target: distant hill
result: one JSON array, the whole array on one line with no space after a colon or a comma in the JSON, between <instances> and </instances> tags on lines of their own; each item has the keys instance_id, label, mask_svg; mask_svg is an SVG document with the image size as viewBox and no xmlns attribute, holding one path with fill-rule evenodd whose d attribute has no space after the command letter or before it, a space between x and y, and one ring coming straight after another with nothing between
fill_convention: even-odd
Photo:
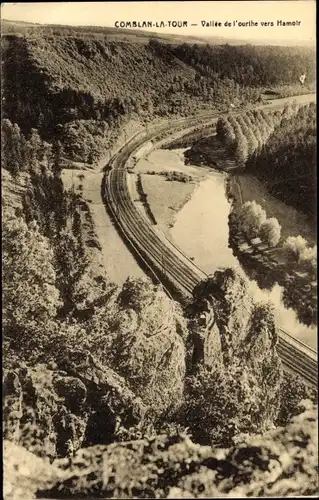
<instances>
[{"instance_id":1,"label":"distant hill","mask_svg":"<svg viewBox=\"0 0 319 500\"><path fill-rule=\"evenodd\" d=\"M3 116L18 124L26 135L35 127L44 139L50 140L59 134L69 156L78 161L83 158L96 158L114 136L114 131L129 119L150 120L157 117L186 116L202 111L227 109L232 102L239 106L260 101L264 90L271 89L281 96L303 93L312 90L315 80L315 50L307 47L282 47L245 45L209 44L195 37L178 37L174 35L155 36L148 32L96 27L46 26L20 22L2 21L2 78ZM306 83L303 87L299 81L300 75L306 73ZM217 43L221 38L211 38Z\"/></svg>"},{"instance_id":2,"label":"distant hill","mask_svg":"<svg viewBox=\"0 0 319 500\"><path fill-rule=\"evenodd\" d=\"M152 38L157 38L161 43L180 44L185 43L194 44L225 45L223 44L238 45L244 45L248 44L253 45L294 46L315 46L315 40L312 44L307 41L299 40L295 41L270 39L257 40L251 39L241 39L216 36L194 36L171 34L163 34L154 32L132 29L126 29L97 26L71 26L65 25L29 23L21 21L12 21L3 19L1 22L1 31L2 35L11 34L23 34L21 35L40 33L52 33L67 34L70 32L88 36L95 36L96 38L105 37L109 40L117 41L122 40L146 43Z\"/></svg>"}]
</instances>

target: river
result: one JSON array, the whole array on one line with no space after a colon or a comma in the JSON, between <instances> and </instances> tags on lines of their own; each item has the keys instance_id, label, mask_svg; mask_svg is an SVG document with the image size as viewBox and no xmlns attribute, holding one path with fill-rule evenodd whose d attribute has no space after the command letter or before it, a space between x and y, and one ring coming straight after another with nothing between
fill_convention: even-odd
<instances>
[{"instance_id":1,"label":"river","mask_svg":"<svg viewBox=\"0 0 319 500\"><path fill-rule=\"evenodd\" d=\"M207 174L207 178L199 183L191 198L176 215L175 222L171 230L171 236L174 242L204 270L208 273L213 273L218 267L235 266L245 274L237 259L228 245L228 217L231 206L226 196L225 186L226 174L212 171ZM251 293L256 300L271 300L275 305L276 317L278 325L303 342L313 348L317 350L317 342L316 327L308 327L300 323L293 309L287 309L284 305L282 299L283 289L277 284L269 291L260 289L255 281L249 280L249 285ZM183 163L181 156L176 156L176 167L180 168ZM162 149L161 154L162 162L165 163L165 154L170 153Z\"/></svg>"}]
</instances>

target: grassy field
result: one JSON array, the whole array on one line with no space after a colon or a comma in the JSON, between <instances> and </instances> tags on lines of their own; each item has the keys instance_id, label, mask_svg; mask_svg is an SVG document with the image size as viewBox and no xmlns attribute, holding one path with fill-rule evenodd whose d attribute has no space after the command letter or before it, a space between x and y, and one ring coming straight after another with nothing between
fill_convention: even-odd
<instances>
[{"instance_id":1,"label":"grassy field","mask_svg":"<svg viewBox=\"0 0 319 500\"><path fill-rule=\"evenodd\" d=\"M295 209L287 205L270 194L260 181L251 175L235 175L230 178L231 188L237 198L240 189L241 199L242 203L255 200L259 204L265 209L268 217L275 217L282 227L281 232L281 240L283 241L289 236L296 236L300 235L307 239L311 246L316 243L316 236L315 232L307 220L306 216Z\"/></svg>"},{"instance_id":2,"label":"grassy field","mask_svg":"<svg viewBox=\"0 0 319 500\"><path fill-rule=\"evenodd\" d=\"M187 183L166 180L162 175L152 175L142 174L141 178L143 190L147 195L147 200L153 214L157 222L166 234L169 234L169 230L173 225L176 214L190 198L196 186L196 182L195 181Z\"/></svg>"},{"instance_id":3,"label":"grassy field","mask_svg":"<svg viewBox=\"0 0 319 500\"><path fill-rule=\"evenodd\" d=\"M145 158L139 160L136 166L136 171L144 174L151 171L158 172L158 173L165 172L178 171L194 177L195 178L205 178L209 169L208 167L204 167L200 168L196 166L188 165L184 165L184 149L176 149L172 150L164 149L155 149Z\"/></svg>"},{"instance_id":4,"label":"grassy field","mask_svg":"<svg viewBox=\"0 0 319 500\"><path fill-rule=\"evenodd\" d=\"M168 150L154 150L145 158L138 161L135 168L136 172L141 174L141 180L144 193L147 195L147 202L157 222L164 232L169 236L169 231L173 224L177 213L191 197L199 181L205 179L210 169L207 167L198 167L184 164L184 149ZM164 174L168 172L180 172L192 178L192 181L188 182L173 181L167 180ZM147 173L152 171L152 176Z\"/></svg>"}]
</instances>

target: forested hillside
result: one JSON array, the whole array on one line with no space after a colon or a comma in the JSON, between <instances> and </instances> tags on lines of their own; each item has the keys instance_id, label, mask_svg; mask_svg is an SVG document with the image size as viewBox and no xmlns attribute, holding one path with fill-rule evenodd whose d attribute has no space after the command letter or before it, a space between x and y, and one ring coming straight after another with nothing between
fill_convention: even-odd
<instances>
[{"instance_id":1,"label":"forested hillside","mask_svg":"<svg viewBox=\"0 0 319 500\"><path fill-rule=\"evenodd\" d=\"M315 221L316 209L315 201L316 195L316 107L315 103L298 108L298 105L286 106L283 112L265 112L261 110L246 113L239 116L229 116L225 118L220 118L217 125L217 136L222 141L230 155L235 157L237 165L254 174L260 179L270 192L278 197L283 201L308 215L310 220Z\"/></svg>"},{"instance_id":2,"label":"forested hillside","mask_svg":"<svg viewBox=\"0 0 319 500\"><path fill-rule=\"evenodd\" d=\"M64 190L61 181L61 150L58 142L49 147L34 130L26 140L18 127L5 120L4 126L10 139L3 151L5 187L3 194L3 342L5 362L4 385L4 431L6 458L6 499L18 500L39 490L46 490L46 498L56 498L60 489L66 495L70 492L94 494L106 490L108 495L115 498L122 496L121 470L146 459L157 463L144 469L148 486L133 473L126 494L128 498L150 494L166 499L172 486L198 495L196 486L187 485L192 479L192 472L207 471L202 479L208 496L217 487L223 489L200 458L204 452L214 456L214 447L232 447L231 455L235 454L239 440L257 457L253 439L257 439L268 450L267 436L253 437L277 426L287 425L293 416L313 406L310 402L297 406L305 398L315 399L315 393L295 378L285 379L276 349L277 333L273 310L270 304L255 303L249 295L247 281L231 269L223 269L196 287L187 311L167 297L163 290L146 279L127 279L122 287L115 286L105 274L94 275L83 236L81 197ZM98 463L102 444L107 452L112 444L115 480L93 481L86 463L84 480L78 478L82 465L74 467L69 460L79 448L94 447L78 452ZM293 458L288 469L284 468L279 473L284 478L297 468L300 459L307 469L296 486L297 492L314 492L314 453L310 450L307 454ZM210 331L202 320L203 313L215 317L214 328ZM120 452L131 446L141 451L130 458ZM293 486L290 482L277 484L284 494ZM233 490L238 482L234 474L226 489ZM247 488L258 489L252 473ZM171 467L182 472L171 477ZM266 481L262 467L257 473ZM194 449L198 449L199 457L194 457ZM301 434L300 425L293 432ZM39 467L43 472L38 483Z\"/></svg>"},{"instance_id":3,"label":"forested hillside","mask_svg":"<svg viewBox=\"0 0 319 500\"><path fill-rule=\"evenodd\" d=\"M295 115L283 119L270 136L264 147L255 155L248 160L246 166L247 170L252 172L265 183L270 192L289 204L309 215L310 220L315 220L316 216L316 108L314 104L307 107L301 107Z\"/></svg>"},{"instance_id":4,"label":"forested hillside","mask_svg":"<svg viewBox=\"0 0 319 500\"><path fill-rule=\"evenodd\" d=\"M306 74L309 82L313 82L315 78L315 67L313 61L313 52L311 48L260 46L245 45L235 47L231 45L214 46L208 45L204 46L183 44L172 48L173 54L181 60L193 67L202 75L214 78L217 74L222 78L230 78L240 85L251 86L271 86L292 84L298 81L301 74Z\"/></svg>"},{"instance_id":5,"label":"forested hillside","mask_svg":"<svg viewBox=\"0 0 319 500\"><path fill-rule=\"evenodd\" d=\"M131 118L147 120L153 117L162 117L174 115L187 115L206 109L227 109L231 102L237 106L258 101L261 97L261 92L270 86L274 86L286 95L295 92L306 92L313 86L315 71L313 50L308 48L258 47L247 46L173 45L152 39L147 43L120 41L109 41L107 37L89 36L85 33L60 30L60 35L47 34L44 28L27 36L9 35L2 37L3 63L3 115L17 123L25 133L36 127L46 140L58 134L65 147L65 153L75 160L93 162L111 145L119 125ZM300 74L307 74L305 87L299 83Z\"/></svg>"}]
</instances>

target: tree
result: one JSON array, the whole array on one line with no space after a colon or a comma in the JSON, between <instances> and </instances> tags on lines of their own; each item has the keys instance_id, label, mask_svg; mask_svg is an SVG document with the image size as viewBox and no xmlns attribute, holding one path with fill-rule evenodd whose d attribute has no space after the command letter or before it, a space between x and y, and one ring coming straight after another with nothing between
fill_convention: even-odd
<instances>
[{"instance_id":1,"label":"tree","mask_svg":"<svg viewBox=\"0 0 319 500\"><path fill-rule=\"evenodd\" d=\"M264 209L254 201L244 203L240 211L238 217L239 221L239 228L247 237L251 239L257 237L259 234L260 229L263 223L266 222L266 213Z\"/></svg>"},{"instance_id":2,"label":"tree","mask_svg":"<svg viewBox=\"0 0 319 500\"><path fill-rule=\"evenodd\" d=\"M237 117L238 123L239 123L247 141L248 156L251 156L257 148L258 146L258 142L251 128L248 126L246 121L244 120L242 116Z\"/></svg>"},{"instance_id":3,"label":"tree","mask_svg":"<svg viewBox=\"0 0 319 500\"><path fill-rule=\"evenodd\" d=\"M185 384L185 399L182 409L182 424L189 428L195 441L201 444L219 446L229 446L235 436L242 433L259 433L269 424L263 416L268 416L269 407L264 404L264 395L261 390L261 386L252 369L245 366L233 363L225 370L219 369L212 371L208 368L201 367L196 374L187 377Z\"/></svg>"},{"instance_id":4,"label":"tree","mask_svg":"<svg viewBox=\"0 0 319 500\"><path fill-rule=\"evenodd\" d=\"M236 137L233 128L227 118L219 118L217 123L216 130L218 138L228 147L230 147L234 142Z\"/></svg>"},{"instance_id":5,"label":"tree","mask_svg":"<svg viewBox=\"0 0 319 500\"><path fill-rule=\"evenodd\" d=\"M300 265L304 270L309 272L313 277L315 277L317 272L317 245L313 246L315 247L308 247L301 251L299 257L299 261L298 261Z\"/></svg>"},{"instance_id":6,"label":"tree","mask_svg":"<svg viewBox=\"0 0 319 500\"><path fill-rule=\"evenodd\" d=\"M12 124L9 119L4 119L2 126L2 155L3 167L10 171L12 175L16 176L22 169L23 165L22 164L21 143L22 145L20 129L16 123Z\"/></svg>"},{"instance_id":7,"label":"tree","mask_svg":"<svg viewBox=\"0 0 319 500\"><path fill-rule=\"evenodd\" d=\"M237 164L241 167L244 167L247 159L248 157L248 146L247 141L245 137L242 133L238 133L240 134L237 134L237 144L234 153Z\"/></svg>"},{"instance_id":8,"label":"tree","mask_svg":"<svg viewBox=\"0 0 319 500\"><path fill-rule=\"evenodd\" d=\"M259 110L255 112L255 122L260 132L262 140L263 147L266 143L268 139L271 132L271 129L267 123L264 119L263 116Z\"/></svg>"},{"instance_id":9,"label":"tree","mask_svg":"<svg viewBox=\"0 0 319 500\"><path fill-rule=\"evenodd\" d=\"M298 235L297 237L291 237L291 236L286 239L283 245L283 249L287 257L295 262L299 262L300 256L306 249L308 244L307 241L302 236Z\"/></svg>"},{"instance_id":10,"label":"tree","mask_svg":"<svg viewBox=\"0 0 319 500\"><path fill-rule=\"evenodd\" d=\"M30 158L30 163L31 167L35 168L35 170L39 162L43 160L44 150L43 152L42 142L37 129L31 129L30 138L29 136L28 142Z\"/></svg>"},{"instance_id":11,"label":"tree","mask_svg":"<svg viewBox=\"0 0 319 500\"><path fill-rule=\"evenodd\" d=\"M286 102L286 103L282 112L282 117L285 118L290 118L293 114L294 110L292 106L289 102Z\"/></svg>"},{"instance_id":12,"label":"tree","mask_svg":"<svg viewBox=\"0 0 319 500\"><path fill-rule=\"evenodd\" d=\"M275 218L269 218L262 224L260 228L259 235L260 239L269 246L273 247L277 245L280 239L281 233L281 227L277 219Z\"/></svg>"},{"instance_id":13,"label":"tree","mask_svg":"<svg viewBox=\"0 0 319 500\"><path fill-rule=\"evenodd\" d=\"M75 210L73 215L72 230L73 235L77 238L80 238L82 233L81 230L81 216L78 210Z\"/></svg>"},{"instance_id":14,"label":"tree","mask_svg":"<svg viewBox=\"0 0 319 500\"><path fill-rule=\"evenodd\" d=\"M281 385L280 398L280 408L276 423L277 426L286 426L293 417L303 412L300 403L304 400L310 400L315 404L317 397L316 390L308 386L297 376L290 374L284 374Z\"/></svg>"},{"instance_id":15,"label":"tree","mask_svg":"<svg viewBox=\"0 0 319 500\"><path fill-rule=\"evenodd\" d=\"M234 155L239 166L243 167L248 157L248 145L247 140L242 131L241 126L235 118L232 115L229 119L229 123L230 122L235 134Z\"/></svg>"},{"instance_id":16,"label":"tree","mask_svg":"<svg viewBox=\"0 0 319 500\"><path fill-rule=\"evenodd\" d=\"M61 142L58 140L53 142L53 146L52 147L50 163L51 163L51 167L53 174L58 175L61 173L62 167L62 160L63 148Z\"/></svg>"},{"instance_id":17,"label":"tree","mask_svg":"<svg viewBox=\"0 0 319 500\"><path fill-rule=\"evenodd\" d=\"M40 234L36 222L31 223L30 227L21 219L5 214L3 222L3 305L4 327L9 336L16 336L25 331L31 324L40 324L45 325L48 320L54 318L60 304L59 293L55 285L56 276L53 264L53 254L48 240Z\"/></svg>"},{"instance_id":18,"label":"tree","mask_svg":"<svg viewBox=\"0 0 319 500\"><path fill-rule=\"evenodd\" d=\"M84 254L81 242L66 229L62 229L57 238L55 248L55 263L57 271L57 282L63 302L63 307L61 311L62 315L67 315L75 310L80 296L83 301L83 294L89 293L89 290L79 290L79 284L86 272L88 265L88 260Z\"/></svg>"}]
</instances>

